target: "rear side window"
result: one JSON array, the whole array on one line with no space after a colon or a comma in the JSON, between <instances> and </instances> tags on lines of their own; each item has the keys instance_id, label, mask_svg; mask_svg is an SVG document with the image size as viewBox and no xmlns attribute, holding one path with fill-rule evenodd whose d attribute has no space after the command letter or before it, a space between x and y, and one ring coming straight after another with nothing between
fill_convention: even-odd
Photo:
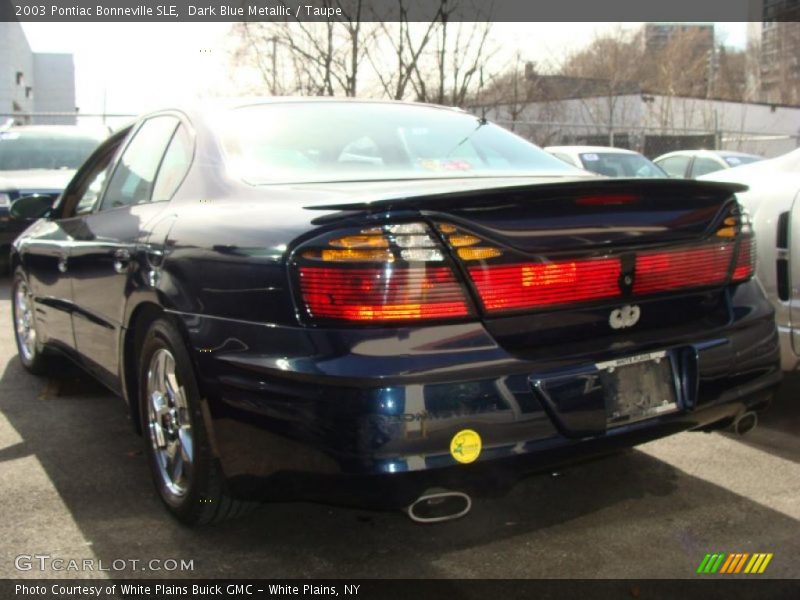
<instances>
[{"instance_id":1,"label":"rear side window","mask_svg":"<svg viewBox=\"0 0 800 600\"><path fill-rule=\"evenodd\" d=\"M192 139L185 126L180 125L174 134L160 166L153 190L152 201L156 202L170 200L186 175L192 159L193 151Z\"/></svg>"},{"instance_id":2,"label":"rear side window","mask_svg":"<svg viewBox=\"0 0 800 600\"><path fill-rule=\"evenodd\" d=\"M672 177L684 178L686 175L686 170L691 157L687 156L672 156L659 161L656 164L663 169L666 173Z\"/></svg>"},{"instance_id":3,"label":"rear side window","mask_svg":"<svg viewBox=\"0 0 800 600\"><path fill-rule=\"evenodd\" d=\"M105 210L149 202L151 197L157 172L168 144L179 122L174 116L160 116L149 119L140 127L124 152L113 174L102 202L101 210Z\"/></svg>"},{"instance_id":4,"label":"rear side window","mask_svg":"<svg viewBox=\"0 0 800 600\"><path fill-rule=\"evenodd\" d=\"M724 165L713 159L706 157L696 157L693 164L691 176L694 178L699 176L717 171L722 169Z\"/></svg>"}]
</instances>

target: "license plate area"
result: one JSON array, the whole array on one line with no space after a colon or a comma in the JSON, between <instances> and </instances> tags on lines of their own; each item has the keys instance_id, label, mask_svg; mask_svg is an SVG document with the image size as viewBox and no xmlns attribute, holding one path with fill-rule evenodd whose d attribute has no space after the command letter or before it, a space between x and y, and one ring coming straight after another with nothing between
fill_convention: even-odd
<instances>
[{"instance_id":1,"label":"license plate area","mask_svg":"<svg viewBox=\"0 0 800 600\"><path fill-rule=\"evenodd\" d=\"M672 362L669 355L663 351L603 362L596 365L599 375L599 380L604 390L607 428L617 427L671 413L679 410L678 397Z\"/></svg>"},{"instance_id":2,"label":"license plate area","mask_svg":"<svg viewBox=\"0 0 800 600\"><path fill-rule=\"evenodd\" d=\"M581 438L601 435L613 429L678 411L684 407L683 387L677 381L681 373L680 348L625 357L604 362L579 364L531 375L529 379L533 392L562 434L568 437Z\"/></svg>"}]
</instances>

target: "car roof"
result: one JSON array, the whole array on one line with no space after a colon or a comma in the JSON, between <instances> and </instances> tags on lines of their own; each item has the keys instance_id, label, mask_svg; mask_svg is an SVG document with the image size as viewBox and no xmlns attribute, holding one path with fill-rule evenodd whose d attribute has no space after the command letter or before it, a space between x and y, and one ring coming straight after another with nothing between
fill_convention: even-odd
<instances>
[{"instance_id":1,"label":"car roof","mask_svg":"<svg viewBox=\"0 0 800 600\"><path fill-rule=\"evenodd\" d=\"M655 159L656 161L675 156L683 156L694 157L701 156L730 157L743 157L764 158L758 155L734 151L722 150L692 149L694 150L680 150L667 153L659 156Z\"/></svg>"},{"instance_id":2,"label":"car roof","mask_svg":"<svg viewBox=\"0 0 800 600\"><path fill-rule=\"evenodd\" d=\"M331 96L327 97L278 96L269 97L244 97L207 99L183 105L173 106L166 106L158 110L146 113L143 117L165 112L176 111L188 114L203 114L208 115L229 110L240 108L281 104L326 104L333 103L366 104L374 105L378 104L422 107L466 114L471 114L461 108L428 103L381 99L356 98ZM479 119L480 115L472 115Z\"/></svg>"},{"instance_id":3,"label":"car roof","mask_svg":"<svg viewBox=\"0 0 800 600\"><path fill-rule=\"evenodd\" d=\"M640 154L636 152L628 149L614 147L600 146L563 145L561 146L548 146L543 149L549 152L557 152L592 153L635 154Z\"/></svg>"}]
</instances>

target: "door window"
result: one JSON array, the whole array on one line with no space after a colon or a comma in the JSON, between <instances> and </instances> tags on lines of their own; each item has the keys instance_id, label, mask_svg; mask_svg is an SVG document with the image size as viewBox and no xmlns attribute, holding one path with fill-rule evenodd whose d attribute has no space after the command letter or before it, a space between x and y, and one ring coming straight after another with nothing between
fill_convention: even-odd
<instances>
[{"instance_id":1,"label":"door window","mask_svg":"<svg viewBox=\"0 0 800 600\"><path fill-rule=\"evenodd\" d=\"M180 125L174 135L165 154L158 173L153 190L152 201L156 202L170 200L183 180L191 163L193 152L192 140L185 126Z\"/></svg>"},{"instance_id":2,"label":"door window","mask_svg":"<svg viewBox=\"0 0 800 600\"><path fill-rule=\"evenodd\" d=\"M106 210L150 202L157 172L166 148L179 122L174 116L158 116L148 120L140 127L124 152L109 182L100 210Z\"/></svg>"}]
</instances>

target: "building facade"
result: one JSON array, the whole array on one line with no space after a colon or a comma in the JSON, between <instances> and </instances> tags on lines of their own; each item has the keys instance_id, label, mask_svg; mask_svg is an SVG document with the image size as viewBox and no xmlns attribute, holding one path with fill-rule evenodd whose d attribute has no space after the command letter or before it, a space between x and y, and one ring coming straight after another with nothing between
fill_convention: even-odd
<instances>
[{"instance_id":1,"label":"building facade","mask_svg":"<svg viewBox=\"0 0 800 600\"><path fill-rule=\"evenodd\" d=\"M748 43L750 53L756 56L757 64L755 72L760 101L767 102L800 105L800 0L757 0L755 10L760 21L749 24Z\"/></svg>"},{"instance_id":2,"label":"building facade","mask_svg":"<svg viewBox=\"0 0 800 600\"><path fill-rule=\"evenodd\" d=\"M16 124L76 124L76 117L71 115L76 112L74 59L71 54L36 53L32 51L19 22L0 22L0 125L11 117ZM30 116L30 113L45 113L70 113L70 115L54 117Z\"/></svg>"},{"instance_id":3,"label":"building facade","mask_svg":"<svg viewBox=\"0 0 800 600\"><path fill-rule=\"evenodd\" d=\"M651 52L656 52L664 50L670 42L679 38L692 38L698 52L705 53L713 51L715 43L715 29L713 24L671 23L646 23L643 30L645 49Z\"/></svg>"}]
</instances>

